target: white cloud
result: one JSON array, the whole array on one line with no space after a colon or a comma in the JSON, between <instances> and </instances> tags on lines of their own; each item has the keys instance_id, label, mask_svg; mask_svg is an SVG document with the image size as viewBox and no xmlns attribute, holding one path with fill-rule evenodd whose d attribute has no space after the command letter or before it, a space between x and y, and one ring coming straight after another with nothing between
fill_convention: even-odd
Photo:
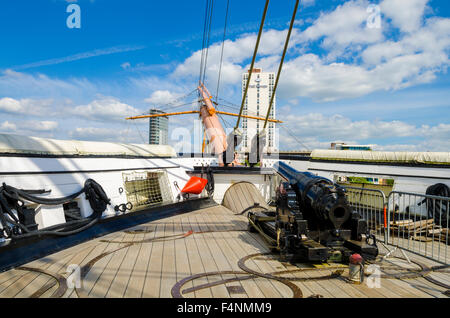
<instances>
[{"instance_id":1,"label":"white cloud","mask_svg":"<svg viewBox=\"0 0 450 318\"><path fill-rule=\"evenodd\" d=\"M302 0L301 3L304 7L314 6L315 4L315 0Z\"/></svg>"},{"instance_id":2,"label":"white cloud","mask_svg":"<svg viewBox=\"0 0 450 318\"><path fill-rule=\"evenodd\" d=\"M239 82L242 74L248 65L241 65L249 60L252 56L256 40L256 34L245 34L234 40L226 40L224 50L221 78L222 85L235 84ZM287 30L277 31L279 30L268 30L263 33L258 53L260 57L264 57L281 54L284 42L287 34ZM172 75L174 79L187 78L198 78L200 70L201 50L194 53L181 64L177 66ZM211 44L208 51L208 58L206 74L209 83L216 83L220 65L220 61L222 42ZM299 31L294 29L293 36Z\"/></svg>"},{"instance_id":3,"label":"white cloud","mask_svg":"<svg viewBox=\"0 0 450 318\"><path fill-rule=\"evenodd\" d=\"M86 105L82 105L74 107L73 109L69 109L69 112L77 116L85 118L89 120L96 121L124 121L126 117L133 116L137 115L141 113L139 110L134 107L127 104L121 102L117 99L112 97L105 97L100 99L95 100Z\"/></svg>"},{"instance_id":4,"label":"white cloud","mask_svg":"<svg viewBox=\"0 0 450 318\"><path fill-rule=\"evenodd\" d=\"M150 104L157 105L164 105L172 102L182 96L179 94L173 93L167 90L157 90L153 92L149 98L145 99L145 102Z\"/></svg>"},{"instance_id":5,"label":"white cloud","mask_svg":"<svg viewBox=\"0 0 450 318\"><path fill-rule=\"evenodd\" d=\"M2 131L13 132L17 130L17 126L15 124L8 121L4 121L0 126L0 131Z\"/></svg>"},{"instance_id":6,"label":"white cloud","mask_svg":"<svg viewBox=\"0 0 450 318\"><path fill-rule=\"evenodd\" d=\"M325 48L331 51L333 56L338 54L333 50L338 50L342 54L342 50L352 45L374 43L383 40L382 30L379 28L368 28L366 23L368 18L367 8L370 3L365 0L356 0L354 1L349 1L337 7L334 11L327 13L322 13L318 19L314 22L312 26L306 29L299 37L302 41L315 41L323 38L321 45Z\"/></svg>"},{"instance_id":7,"label":"white cloud","mask_svg":"<svg viewBox=\"0 0 450 318\"><path fill-rule=\"evenodd\" d=\"M288 123L286 124L301 136L310 137L342 139L365 140L375 138L404 137L414 136L417 132L413 131L417 128L412 125L399 121L392 121L388 122L382 121L355 121L340 115L326 116L319 113L312 113L302 116L289 115L280 117Z\"/></svg>"},{"instance_id":8,"label":"white cloud","mask_svg":"<svg viewBox=\"0 0 450 318\"><path fill-rule=\"evenodd\" d=\"M299 53L285 61L277 98L309 97L318 102L326 102L362 96L378 91L395 90L433 81L439 73L445 71L449 64L448 53L450 46L450 19L437 17L429 18L418 24L418 29L413 33L406 33L401 29L397 40L386 40L384 32L391 32L384 20L381 28L368 28L367 23L368 16L367 7L372 3L366 0L352 0L336 7L333 11L322 13L309 28L302 32L295 28L291 39L291 51ZM249 59L252 55L257 34L246 34L233 41L229 40L225 42L224 62L222 68L222 88L239 85L242 74L248 66ZM279 57L285 38L286 31L267 30L263 35L256 66L268 71L274 71L278 68ZM176 68L172 75L175 80L195 79L199 72L201 51L197 51ZM214 91L219 68L221 43L215 43L209 47L207 74L210 91ZM407 10L423 18L423 9L426 2L415 0ZM325 48L325 53L308 53L308 46L318 44ZM386 0L387 15L395 5Z\"/></svg>"},{"instance_id":9,"label":"white cloud","mask_svg":"<svg viewBox=\"0 0 450 318\"><path fill-rule=\"evenodd\" d=\"M290 134L280 127L280 132L284 138L280 138L281 144L281 149L294 149L299 148L299 144L298 140L302 143L307 145L309 149L317 148L328 148L333 141L342 141L348 143L370 143L370 140L391 139L405 139L405 143L388 146L375 145L373 149L380 150L395 150L399 151L403 149L426 151L449 151L450 147L450 124L439 124L435 126L421 125L423 126L416 126L402 121L360 120L355 121L340 115L327 116L317 113L311 113L303 116L288 115L280 117L285 123L289 130ZM291 134L297 135L297 140L292 137Z\"/></svg>"},{"instance_id":10,"label":"white cloud","mask_svg":"<svg viewBox=\"0 0 450 318\"><path fill-rule=\"evenodd\" d=\"M53 121L44 121L30 120L24 121L20 120L15 122L6 121L0 124L0 132L5 133L11 133L31 136L52 137L54 132L59 126L57 122Z\"/></svg>"},{"instance_id":11,"label":"white cloud","mask_svg":"<svg viewBox=\"0 0 450 318\"><path fill-rule=\"evenodd\" d=\"M101 49L98 49L91 51L76 54L64 57L58 58L49 59L17 66L10 67L13 69L18 70L38 67L58 64L75 61L99 56L108 55L126 52L140 50L146 48L143 46L117 46L113 47Z\"/></svg>"},{"instance_id":12,"label":"white cloud","mask_svg":"<svg viewBox=\"0 0 450 318\"><path fill-rule=\"evenodd\" d=\"M50 99L44 100L36 100L27 98L18 100L9 97L5 97L0 99L0 112L4 112L14 114L28 115L43 116L47 116L51 114L49 112L54 101Z\"/></svg>"},{"instance_id":13,"label":"white cloud","mask_svg":"<svg viewBox=\"0 0 450 318\"><path fill-rule=\"evenodd\" d=\"M435 64L436 66L448 64L448 55L446 52L450 46L450 19L434 18L430 18L423 27L412 34L407 34L398 41L388 41L376 44L367 48L361 55L364 62L370 65L376 65L388 63L398 57L405 56L411 56L419 54L426 54L421 63L428 68L430 62ZM429 56L434 54L434 57Z\"/></svg>"},{"instance_id":14,"label":"white cloud","mask_svg":"<svg viewBox=\"0 0 450 318\"><path fill-rule=\"evenodd\" d=\"M132 65L128 62L125 62L120 65L124 70L125 70L130 68L131 66Z\"/></svg>"},{"instance_id":15,"label":"white cloud","mask_svg":"<svg viewBox=\"0 0 450 318\"><path fill-rule=\"evenodd\" d=\"M77 140L96 141L118 142L127 143L148 143L148 139L147 132L145 131L134 129L118 129L95 127L79 127L69 132L69 137Z\"/></svg>"},{"instance_id":16,"label":"white cloud","mask_svg":"<svg viewBox=\"0 0 450 318\"><path fill-rule=\"evenodd\" d=\"M79 127L69 133L69 134L72 138L84 140L103 140L108 139L112 137L115 137L117 133L118 132L113 129L108 128L88 127Z\"/></svg>"},{"instance_id":17,"label":"white cloud","mask_svg":"<svg viewBox=\"0 0 450 318\"><path fill-rule=\"evenodd\" d=\"M43 74L30 74L18 72L11 70L6 70L0 74L0 96L8 96L12 97L19 96L32 96L35 98L48 98L50 95L52 99L56 99L59 97L63 99L77 97L82 97L94 94L99 91L99 88L88 80L84 78L70 78L64 80L47 76Z\"/></svg>"},{"instance_id":18,"label":"white cloud","mask_svg":"<svg viewBox=\"0 0 450 318\"><path fill-rule=\"evenodd\" d=\"M49 132L53 131L58 128L59 124L57 122L53 121L36 121L32 120L30 121L25 121L21 126L26 129L33 131L45 132Z\"/></svg>"},{"instance_id":19,"label":"white cloud","mask_svg":"<svg viewBox=\"0 0 450 318\"><path fill-rule=\"evenodd\" d=\"M402 31L407 32L411 32L415 31L419 29L421 25L426 6L429 0L385 0L380 3L381 13L392 20L392 24L397 27Z\"/></svg>"},{"instance_id":20,"label":"white cloud","mask_svg":"<svg viewBox=\"0 0 450 318\"><path fill-rule=\"evenodd\" d=\"M0 110L11 113L22 113L25 111L23 106L22 106L21 102L11 98L4 98L0 99Z\"/></svg>"}]
</instances>

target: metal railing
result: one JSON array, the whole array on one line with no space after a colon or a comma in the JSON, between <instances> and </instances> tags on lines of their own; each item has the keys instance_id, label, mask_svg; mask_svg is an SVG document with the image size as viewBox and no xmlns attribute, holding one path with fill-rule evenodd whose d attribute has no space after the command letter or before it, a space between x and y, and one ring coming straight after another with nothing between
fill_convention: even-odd
<instances>
[{"instance_id":1,"label":"metal railing","mask_svg":"<svg viewBox=\"0 0 450 318\"><path fill-rule=\"evenodd\" d=\"M377 237L377 240L387 243L387 234L385 218L386 206L386 196L381 190L364 188L350 187L345 186L347 198L354 211L357 211L361 217L367 221L369 231Z\"/></svg>"},{"instance_id":2,"label":"metal railing","mask_svg":"<svg viewBox=\"0 0 450 318\"><path fill-rule=\"evenodd\" d=\"M421 255L439 262L448 263L449 245L449 212L450 198L422 194L392 191L387 198L388 210L387 219L388 227L388 244Z\"/></svg>"},{"instance_id":3,"label":"metal railing","mask_svg":"<svg viewBox=\"0 0 450 318\"><path fill-rule=\"evenodd\" d=\"M395 191L391 191L387 197L381 190L351 187L345 187L348 200L354 210L358 212L367 222L370 233L375 234L378 240L388 245L420 255L438 262L447 264L450 251L449 225L450 197L443 197L421 194Z\"/></svg>"}]
</instances>

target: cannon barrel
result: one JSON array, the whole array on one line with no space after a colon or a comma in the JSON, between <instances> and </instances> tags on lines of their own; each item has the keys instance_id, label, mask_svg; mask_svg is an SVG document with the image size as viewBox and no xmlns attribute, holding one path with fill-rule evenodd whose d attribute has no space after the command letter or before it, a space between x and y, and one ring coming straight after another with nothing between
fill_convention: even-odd
<instances>
[{"instance_id":1,"label":"cannon barrel","mask_svg":"<svg viewBox=\"0 0 450 318\"><path fill-rule=\"evenodd\" d=\"M326 178L314 175L309 172L300 172L282 162L278 162L273 166L276 172L289 182L290 185L295 192L300 209L305 217L309 219L314 218L319 228L328 228L331 226L336 229L340 229L342 225L351 218L352 210L345 196L345 189Z\"/></svg>"}]
</instances>

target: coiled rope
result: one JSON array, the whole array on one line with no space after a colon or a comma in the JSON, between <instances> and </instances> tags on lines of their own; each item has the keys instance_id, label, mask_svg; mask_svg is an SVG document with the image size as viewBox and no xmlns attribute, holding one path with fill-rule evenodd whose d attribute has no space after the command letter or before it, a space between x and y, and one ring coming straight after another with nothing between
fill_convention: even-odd
<instances>
[{"instance_id":1,"label":"coiled rope","mask_svg":"<svg viewBox=\"0 0 450 318\"><path fill-rule=\"evenodd\" d=\"M85 183L83 188L71 195L59 198L43 198L30 194L37 192L32 190L23 190L4 184L0 188L0 221L2 228L0 235L6 238L19 239L39 235L45 235L66 236L78 233L94 225L100 218L102 214L110 203L110 200L100 184L89 178ZM29 201L35 203L45 205L58 205L67 203L81 195L85 193L86 198L94 212L90 217L85 219L77 218L73 221L68 222L49 227L44 230L31 230L21 223L13 212L13 208L20 215L25 207L25 201ZM65 212L70 217L74 217L69 212Z\"/></svg>"}]
</instances>

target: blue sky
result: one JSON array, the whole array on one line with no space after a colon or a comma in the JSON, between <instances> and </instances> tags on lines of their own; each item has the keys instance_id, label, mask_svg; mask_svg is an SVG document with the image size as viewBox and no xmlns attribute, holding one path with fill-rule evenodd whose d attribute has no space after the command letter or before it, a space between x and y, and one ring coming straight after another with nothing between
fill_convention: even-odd
<instances>
[{"instance_id":1,"label":"blue sky","mask_svg":"<svg viewBox=\"0 0 450 318\"><path fill-rule=\"evenodd\" d=\"M126 122L123 117L144 113L152 106L180 110L193 109L194 94L181 98L195 89L198 77L205 5L205 0L185 1L41 0L16 1L0 0L0 132L66 139L99 140L127 142L143 142L147 140L147 121ZM450 77L448 72L450 45L450 2L443 0L348 0L303 0L300 6L277 96L277 116L285 122L279 131L281 149L327 148L332 141L375 145L375 149L386 150L450 151ZM240 75L249 65L264 4L263 0L231 1L219 97L231 104L240 104ZM271 0L257 65L267 71L276 71L294 1ZM215 93L227 0L215 0L206 84ZM198 146L198 140L184 140L179 136L180 126L192 130L195 115L170 118L171 144L178 147ZM81 8L81 29L71 29L66 26L67 6L74 2ZM380 24L374 24L370 14L379 9ZM231 126L235 120L226 117L226 126ZM234 109L225 106L218 106L229 111Z\"/></svg>"}]
</instances>

